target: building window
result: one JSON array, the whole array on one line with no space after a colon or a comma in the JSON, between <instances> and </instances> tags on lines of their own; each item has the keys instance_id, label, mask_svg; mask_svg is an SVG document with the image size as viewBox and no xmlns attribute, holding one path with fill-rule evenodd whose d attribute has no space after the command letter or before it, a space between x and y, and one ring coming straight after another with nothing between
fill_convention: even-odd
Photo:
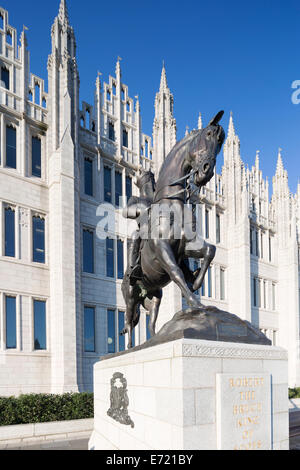
<instances>
[{"instance_id":1,"label":"building window","mask_svg":"<svg viewBox=\"0 0 300 470\"><path fill-rule=\"evenodd\" d=\"M261 233L261 237L259 238L261 238L260 242L261 240L260 247L260 257L263 258L264 249L263 251L264 239L262 231Z\"/></svg>"},{"instance_id":2,"label":"building window","mask_svg":"<svg viewBox=\"0 0 300 470\"><path fill-rule=\"evenodd\" d=\"M106 239L106 276L109 277L114 278L115 274L114 273L114 240L107 238Z\"/></svg>"},{"instance_id":3,"label":"building window","mask_svg":"<svg viewBox=\"0 0 300 470\"><path fill-rule=\"evenodd\" d=\"M124 243L122 240L118 239L117 242L117 267L118 279L123 279L124 275Z\"/></svg>"},{"instance_id":4,"label":"building window","mask_svg":"<svg viewBox=\"0 0 300 470\"><path fill-rule=\"evenodd\" d=\"M6 67L2 66L1 69L1 86L9 90L10 86L10 76L9 71Z\"/></svg>"},{"instance_id":5,"label":"building window","mask_svg":"<svg viewBox=\"0 0 300 470\"><path fill-rule=\"evenodd\" d=\"M266 309L267 301L267 297L266 299L267 293L266 286L266 282L264 279L263 284L263 305L264 309Z\"/></svg>"},{"instance_id":6,"label":"building window","mask_svg":"<svg viewBox=\"0 0 300 470\"><path fill-rule=\"evenodd\" d=\"M255 253L258 258L259 255L259 243L258 232L259 231L255 230L255 247L256 253Z\"/></svg>"},{"instance_id":7,"label":"building window","mask_svg":"<svg viewBox=\"0 0 300 470\"><path fill-rule=\"evenodd\" d=\"M6 41L8 45L12 46L12 33L11 31L7 31L6 40Z\"/></svg>"},{"instance_id":8,"label":"building window","mask_svg":"<svg viewBox=\"0 0 300 470\"><path fill-rule=\"evenodd\" d=\"M115 334L115 310L109 310L111 309L107 310L107 335L108 349L108 353L115 353L115 339L116 341Z\"/></svg>"},{"instance_id":9,"label":"building window","mask_svg":"<svg viewBox=\"0 0 300 470\"><path fill-rule=\"evenodd\" d=\"M109 125L109 138L111 141L115 141L115 134L114 125L110 120Z\"/></svg>"},{"instance_id":10,"label":"building window","mask_svg":"<svg viewBox=\"0 0 300 470\"><path fill-rule=\"evenodd\" d=\"M47 350L46 331L46 302L44 301L34 300L34 350Z\"/></svg>"},{"instance_id":11,"label":"building window","mask_svg":"<svg viewBox=\"0 0 300 470\"><path fill-rule=\"evenodd\" d=\"M261 283L261 279L258 279L257 282L257 293L258 303L258 307L261 308L262 304L262 294Z\"/></svg>"},{"instance_id":12,"label":"building window","mask_svg":"<svg viewBox=\"0 0 300 470\"><path fill-rule=\"evenodd\" d=\"M275 285L276 284L272 283L272 310L275 311L276 309L276 300Z\"/></svg>"},{"instance_id":13,"label":"building window","mask_svg":"<svg viewBox=\"0 0 300 470\"><path fill-rule=\"evenodd\" d=\"M16 349L17 345L16 332L16 297L12 297L6 296L5 299L5 309L6 317L5 315L6 323L6 349Z\"/></svg>"},{"instance_id":14,"label":"building window","mask_svg":"<svg viewBox=\"0 0 300 470\"><path fill-rule=\"evenodd\" d=\"M256 278L254 278L252 279L253 293L253 306L256 307L257 305L257 293L256 282Z\"/></svg>"},{"instance_id":15,"label":"building window","mask_svg":"<svg viewBox=\"0 0 300 470\"><path fill-rule=\"evenodd\" d=\"M85 190L85 194L89 196L93 196L93 162L90 158L85 158L84 163L84 178Z\"/></svg>"},{"instance_id":16,"label":"building window","mask_svg":"<svg viewBox=\"0 0 300 470\"><path fill-rule=\"evenodd\" d=\"M211 273L212 269L211 266L209 266L207 272L208 278L207 276L208 282L208 297L212 298L212 278Z\"/></svg>"},{"instance_id":17,"label":"building window","mask_svg":"<svg viewBox=\"0 0 300 470\"><path fill-rule=\"evenodd\" d=\"M6 129L6 167L16 169L16 159L17 155L16 150L16 130L15 128L11 126L7 126Z\"/></svg>"},{"instance_id":18,"label":"building window","mask_svg":"<svg viewBox=\"0 0 300 470\"><path fill-rule=\"evenodd\" d=\"M220 228L221 230L220 223L220 215L218 214L216 214L216 243L219 244L221 240L221 233Z\"/></svg>"},{"instance_id":19,"label":"building window","mask_svg":"<svg viewBox=\"0 0 300 470\"><path fill-rule=\"evenodd\" d=\"M272 239L270 235L269 238L269 262L272 262Z\"/></svg>"},{"instance_id":20,"label":"building window","mask_svg":"<svg viewBox=\"0 0 300 470\"><path fill-rule=\"evenodd\" d=\"M118 327L119 337L118 335L119 341L119 351L124 351L125 349L125 337L123 334L121 337L121 333L125 326L125 312L123 311L119 311L118 314Z\"/></svg>"},{"instance_id":21,"label":"building window","mask_svg":"<svg viewBox=\"0 0 300 470\"><path fill-rule=\"evenodd\" d=\"M88 229L84 229L83 232L83 271L87 273L94 273L94 232Z\"/></svg>"},{"instance_id":22,"label":"building window","mask_svg":"<svg viewBox=\"0 0 300 470\"><path fill-rule=\"evenodd\" d=\"M225 270L226 269L222 268L220 270L220 300L225 300Z\"/></svg>"},{"instance_id":23,"label":"building window","mask_svg":"<svg viewBox=\"0 0 300 470\"><path fill-rule=\"evenodd\" d=\"M208 240L209 237L209 211L207 208L205 211L205 235Z\"/></svg>"},{"instance_id":24,"label":"building window","mask_svg":"<svg viewBox=\"0 0 300 470\"><path fill-rule=\"evenodd\" d=\"M104 170L104 201L110 203L112 202L112 193L111 174L111 169L107 167L105 167Z\"/></svg>"},{"instance_id":25,"label":"building window","mask_svg":"<svg viewBox=\"0 0 300 470\"><path fill-rule=\"evenodd\" d=\"M87 352L95 352L95 308L86 306L84 308L84 351Z\"/></svg>"},{"instance_id":26,"label":"building window","mask_svg":"<svg viewBox=\"0 0 300 470\"><path fill-rule=\"evenodd\" d=\"M254 254L253 251L253 230L254 229L250 228L250 254L254 255L252 254Z\"/></svg>"},{"instance_id":27,"label":"building window","mask_svg":"<svg viewBox=\"0 0 300 470\"><path fill-rule=\"evenodd\" d=\"M132 196L132 178L128 176L126 176L126 193L127 201L129 201L129 200Z\"/></svg>"},{"instance_id":28,"label":"building window","mask_svg":"<svg viewBox=\"0 0 300 470\"><path fill-rule=\"evenodd\" d=\"M146 340L148 341L151 337L151 335L149 329L150 319L150 315L148 314L146 314Z\"/></svg>"},{"instance_id":29,"label":"building window","mask_svg":"<svg viewBox=\"0 0 300 470\"><path fill-rule=\"evenodd\" d=\"M120 198L122 198L123 190L122 178L122 174L118 172L115 172L115 204L118 208L120 205Z\"/></svg>"},{"instance_id":30,"label":"building window","mask_svg":"<svg viewBox=\"0 0 300 470\"><path fill-rule=\"evenodd\" d=\"M14 209L7 207L5 209L5 256L10 257L15 257L15 213Z\"/></svg>"},{"instance_id":31,"label":"building window","mask_svg":"<svg viewBox=\"0 0 300 470\"><path fill-rule=\"evenodd\" d=\"M36 177L41 178L41 140L37 137L32 137L32 176Z\"/></svg>"},{"instance_id":32,"label":"building window","mask_svg":"<svg viewBox=\"0 0 300 470\"><path fill-rule=\"evenodd\" d=\"M35 103L39 105L40 105L40 85L37 83L35 83Z\"/></svg>"},{"instance_id":33,"label":"building window","mask_svg":"<svg viewBox=\"0 0 300 470\"><path fill-rule=\"evenodd\" d=\"M33 262L41 263L45 263L45 220L38 216L33 216L32 222L33 244Z\"/></svg>"},{"instance_id":34,"label":"building window","mask_svg":"<svg viewBox=\"0 0 300 470\"><path fill-rule=\"evenodd\" d=\"M129 148L128 147L128 134L127 130L124 129L123 132L123 147Z\"/></svg>"}]
</instances>

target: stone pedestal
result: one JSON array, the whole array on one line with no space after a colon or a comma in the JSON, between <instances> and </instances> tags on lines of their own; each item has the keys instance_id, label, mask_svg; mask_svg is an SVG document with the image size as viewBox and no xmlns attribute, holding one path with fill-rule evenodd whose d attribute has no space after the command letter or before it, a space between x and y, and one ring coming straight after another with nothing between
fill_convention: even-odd
<instances>
[{"instance_id":1,"label":"stone pedestal","mask_svg":"<svg viewBox=\"0 0 300 470\"><path fill-rule=\"evenodd\" d=\"M228 449L289 449L287 352L279 347L181 338L174 341L142 349L133 350L98 362L94 369L95 415L94 431L89 444L90 450L205 450Z\"/></svg>"}]
</instances>

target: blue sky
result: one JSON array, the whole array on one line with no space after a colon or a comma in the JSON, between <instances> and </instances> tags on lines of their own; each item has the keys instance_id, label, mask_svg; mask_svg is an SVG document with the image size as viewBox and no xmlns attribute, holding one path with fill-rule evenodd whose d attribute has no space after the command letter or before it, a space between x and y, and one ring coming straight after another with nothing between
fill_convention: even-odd
<instances>
[{"instance_id":1,"label":"blue sky","mask_svg":"<svg viewBox=\"0 0 300 470\"><path fill-rule=\"evenodd\" d=\"M164 0L91 1L67 0L70 21L75 30L77 42L77 54L81 84L81 99L92 103L97 70L101 71L105 80L114 73L117 56L122 57L122 75L132 97L139 93L142 109L143 131L151 136L154 113L154 99L159 87L162 61L165 60L169 87L174 95L175 103L174 109L178 130L178 139L184 136L186 126L194 129L197 125L197 117L201 110L205 125L218 110L224 109L223 126L227 132L230 111L233 112L235 127L241 141L241 157L250 166L254 165L256 150L260 150L260 158L263 175L271 180L276 168L278 148L281 147L284 166L288 170L290 190L295 193L300 172L300 106L292 103L292 82L300 78L300 3L295 0L253 0L249 2L230 0L199 1L195 0L176 1ZM18 37L24 24L29 28L28 35L31 58L31 71L45 79L47 73L46 64L51 45L50 29L59 7L59 0L49 2L12 0L2 0L0 4L9 11L11 25L18 28ZM218 169L223 159L220 155Z\"/></svg>"}]
</instances>

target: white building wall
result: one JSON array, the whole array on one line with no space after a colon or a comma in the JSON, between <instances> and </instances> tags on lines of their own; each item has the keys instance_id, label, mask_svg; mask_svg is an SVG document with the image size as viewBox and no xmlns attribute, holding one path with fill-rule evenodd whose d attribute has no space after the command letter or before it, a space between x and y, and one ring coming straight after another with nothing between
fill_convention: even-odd
<instances>
[{"instance_id":1,"label":"white building wall","mask_svg":"<svg viewBox=\"0 0 300 470\"><path fill-rule=\"evenodd\" d=\"M79 103L79 76L76 63L76 46L74 32L70 25L63 0L52 30L52 50L48 60L49 94L45 90L43 80L30 73L26 34L22 32L20 48L17 48L16 32L9 24L7 12L0 8L4 19L4 32L0 31L0 66L7 65L10 71L10 90L0 85L0 236L0 396L30 392L59 392L92 389L92 366L108 351L107 310L123 311L125 306L121 291L121 281L116 276L116 249L115 254L115 278L108 278L106 271L106 243L97 237L97 226L100 220L97 209L104 201L104 166L112 169L112 202L114 206L115 172L121 172L124 196L127 175L134 179L139 166L157 171L176 141L176 123L173 113L174 100L167 84L165 66L162 73L160 89L156 97L153 139L142 132L140 98L131 99L127 85L122 82L121 65L118 59L114 77L110 75L107 83L97 76L94 103ZM256 324L273 342L289 349L290 386L300 385L299 369L299 255L300 185L296 196L290 195L280 154L274 180L272 203L269 202L269 187L259 168L259 153L251 170L246 168L240 156L240 143L231 116L224 151L224 164L221 175L216 174L207 186L201 190L199 210L202 234L206 232L205 210L209 211L209 242L217 246L216 256L212 264L210 293L207 278L200 296L202 302L236 314ZM47 350L34 351L33 299L45 300L47 308ZM46 262L42 264L32 263L32 214L44 216L46 231ZM7 350L5 344L5 294L17 297L17 350ZM4 205L15 208L16 226L16 257L11 259L4 256ZM165 290L158 320L158 329L183 306L178 286L170 285ZM92 306L95 310L95 352L84 352L84 306ZM6 123L15 124L17 131L17 170L6 169ZM83 228L88 228L94 232L94 273L83 273ZM31 138L38 134L42 143L42 178L31 177ZM93 163L93 196L85 195L84 176L84 160L87 156ZM140 323L135 332L137 344L146 341L146 316L142 309ZM124 271L126 266L128 232L118 225L114 234L124 242ZM261 296L254 303L253 278L261 287ZM5 41L7 27L13 32L13 46L6 46ZM216 214L220 216L220 242L216 243ZM115 139L109 139L109 122L114 125ZM221 299L221 268L224 273L224 295ZM35 86L40 85L40 102L36 103ZM123 145L123 129L128 132L128 145ZM272 257L269 259L269 235L272 240ZM258 253L256 247L255 232L258 232ZM250 227L252 231L252 254L250 246ZM133 193L137 195L137 188L132 184ZM200 117L198 127L203 125ZM116 322L116 343L118 335Z\"/></svg>"}]
</instances>

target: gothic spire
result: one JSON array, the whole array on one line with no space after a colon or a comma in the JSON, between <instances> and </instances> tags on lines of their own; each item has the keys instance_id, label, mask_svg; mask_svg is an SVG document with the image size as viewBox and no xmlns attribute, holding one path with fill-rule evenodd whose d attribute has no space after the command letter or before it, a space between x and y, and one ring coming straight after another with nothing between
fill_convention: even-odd
<instances>
[{"instance_id":1,"label":"gothic spire","mask_svg":"<svg viewBox=\"0 0 300 470\"><path fill-rule=\"evenodd\" d=\"M69 24L69 18L68 11L67 7L66 0L61 0L60 4L58 17L61 23L64 24L64 23Z\"/></svg>"},{"instance_id":2,"label":"gothic spire","mask_svg":"<svg viewBox=\"0 0 300 470\"><path fill-rule=\"evenodd\" d=\"M282 150L283 149L279 148L278 153L278 157L276 170L276 174L282 174L284 170L284 168L282 158L281 152Z\"/></svg>"},{"instance_id":3,"label":"gothic spire","mask_svg":"<svg viewBox=\"0 0 300 470\"><path fill-rule=\"evenodd\" d=\"M228 138L235 136L235 130L233 120L233 115L231 111L230 116L228 131Z\"/></svg>"},{"instance_id":4,"label":"gothic spire","mask_svg":"<svg viewBox=\"0 0 300 470\"><path fill-rule=\"evenodd\" d=\"M160 92L162 92L168 90L168 86L166 74L165 64L163 61L163 66L162 70L160 86Z\"/></svg>"},{"instance_id":5,"label":"gothic spire","mask_svg":"<svg viewBox=\"0 0 300 470\"><path fill-rule=\"evenodd\" d=\"M200 111L198 119L198 130L201 130L203 128L202 119L202 115Z\"/></svg>"}]
</instances>

